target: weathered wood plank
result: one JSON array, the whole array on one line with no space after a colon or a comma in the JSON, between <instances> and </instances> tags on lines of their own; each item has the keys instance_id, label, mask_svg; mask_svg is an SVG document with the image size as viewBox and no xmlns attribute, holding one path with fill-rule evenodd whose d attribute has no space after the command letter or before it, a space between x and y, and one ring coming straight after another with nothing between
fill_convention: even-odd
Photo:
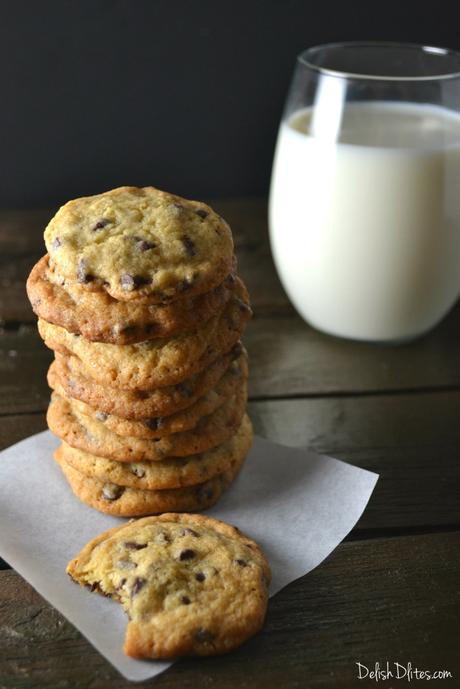
<instances>
[{"instance_id":1,"label":"weathered wood plank","mask_svg":"<svg viewBox=\"0 0 460 689\"><path fill-rule=\"evenodd\" d=\"M274 441L293 447L310 447L319 452L339 454L367 450L389 450L398 449L403 452L414 448L419 451L445 447L458 448L460 444L460 425L458 421L460 410L460 392L435 392L381 396L348 397L252 401L249 406L256 432ZM436 462L432 468L436 471Z\"/></svg>"},{"instance_id":2,"label":"weathered wood plank","mask_svg":"<svg viewBox=\"0 0 460 689\"><path fill-rule=\"evenodd\" d=\"M399 347L366 344L342 340L319 333L295 316L286 318L256 317L249 325L244 337L251 359L250 395L254 397L277 397L299 395L374 392L460 386L460 358L457 353L460 339L460 304L437 330L421 339ZM16 350L19 356L6 367L16 376L15 364L19 368L35 360L39 362L44 358L43 347L33 327L22 329L18 336L12 331L0 332L0 353ZM31 384L41 370L35 366L27 372Z\"/></svg>"},{"instance_id":3,"label":"weathered wood plank","mask_svg":"<svg viewBox=\"0 0 460 689\"><path fill-rule=\"evenodd\" d=\"M0 210L0 321L7 322L33 322L33 315L25 293L25 281L30 270L40 255L44 254L43 230L51 215L49 208L40 210L14 211Z\"/></svg>"},{"instance_id":4,"label":"weathered wood plank","mask_svg":"<svg viewBox=\"0 0 460 689\"><path fill-rule=\"evenodd\" d=\"M322 399L255 401L250 406L256 430L278 442L315 448L382 474L373 497L353 536L369 535L367 529L403 529L459 524L459 510L455 499L459 491L458 465L460 392L357 397L338 396L436 388L450 390L460 385L460 360L457 354L460 331L460 306L428 337L403 347L381 347L341 341L321 335L304 324L289 306L275 273L268 245L264 199L211 202L233 227L240 271L250 290L256 314L245 339L251 355L251 395L256 398L329 395ZM348 687L357 685L355 663L358 659L370 666L377 660L411 661L421 667L448 668L458 675L455 622L458 618L458 552L460 534L456 533L343 544L324 565L277 596L271 606L267 627L261 635L230 657L177 663L155 686L190 689L200 686L235 687ZM0 572L0 687L121 687L126 685L81 636L13 572ZM0 332L0 414L0 447L5 447L45 427L44 414L49 395L45 377L51 354L41 343L33 326ZM33 317L25 296L24 283L32 264L44 251L42 233L52 211L0 212L0 322L33 322ZM375 686L375 682L359 681L359 687Z\"/></svg>"},{"instance_id":5,"label":"weathered wood plank","mask_svg":"<svg viewBox=\"0 0 460 689\"><path fill-rule=\"evenodd\" d=\"M293 312L277 278L270 254L267 236L265 201L258 199L253 200L218 202L215 206L229 221L233 228L240 271L247 284L250 291L254 308L258 311L273 313ZM25 283L32 266L45 251L43 239L43 229L52 213L51 211L28 211L0 212L0 294L0 320L7 322L33 322L33 315L25 293ZM270 280L265 279L270 275Z\"/></svg>"},{"instance_id":6,"label":"weathered wood plank","mask_svg":"<svg viewBox=\"0 0 460 689\"><path fill-rule=\"evenodd\" d=\"M41 209L19 210L0 210L0 256L3 256L2 268L6 258L19 257L32 253L36 253L41 251L43 246L43 232L46 225L56 210L46 208Z\"/></svg>"},{"instance_id":7,"label":"weathered wood plank","mask_svg":"<svg viewBox=\"0 0 460 689\"><path fill-rule=\"evenodd\" d=\"M433 332L425 337L402 346L375 345L343 340L325 335L311 328L297 317L281 319L267 318L255 318L249 326L244 339L250 355L251 385L251 395L269 397L290 395L331 394L345 392L352 393L415 389L430 387L450 387L460 385L460 359L458 352L460 337L460 304L451 315Z\"/></svg>"},{"instance_id":8,"label":"weathered wood plank","mask_svg":"<svg viewBox=\"0 0 460 689\"><path fill-rule=\"evenodd\" d=\"M256 315L247 332L246 341L252 357L252 378L251 395L256 396L276 396L406 389L460 385L460 359L457 354L460 337L460 304L434 332L422 339L401 347L375 346L345 341L323 335L306 325L289 306L274 269L268 244L265 200L246 200L217 201L213 204L230 222L234 231L240 270L249 287ZM22 211L14 213L0 213L0 247L2 257L0 273L0 321L33 322L33 315L25 295L24 284L31 266L43 250L42 229L51 211Z\"/></svg>"},{"instance_id":9,"label":"weathered wood plank","mask_svg":"<svg viewBox=\"0 0 460 689\"><path fill-rule=\"evenodd\" d=\"M431 393L426 394L380 397L337 398L252 402L249 407L256 432L276 442L294 447L309 447L321 453L328 454L366 469L379 473L380 477L371 500L358 525L358 529L371 529L406 528L444 524L460 524L460 475L458 468L460 429L458 422L460 407L460 393Z\"/></svg>"},{"instance_id":10,"label":"weathered wood plank","mask_svg":"<svg viewBox=\"0 0 460 689\"><path fill-rule=\"evenodd\" d=\"M43 209L8 210L0 209L0 256L19 257L30 252L40 253L44 249L43 233L46 226L58 208L41 208ZM267 201L263 198L236 198L234 199L220 199L208 200L215 210L225 218L232 228L236 244L250 242L252 237L262 237L267 231Z\"/></svg>"},{"instance_id":11,"label":"weathered wood plank","mask_svg":"<svg viewBox=\"0 0 460 689\"><path fill-rule=\"evenodd\" d=\"M387 660L431 670L448 669L457 678L459 673L458 636L460 559L455 556L460 546L460 535L452 533L348 543L342 545L317 569L288 587L271 600L265 629L236 652L217 658L178 661L154 682L157 689L195 689L201 687L268 689L362 687L376 687L375 680L358 680L356 662L361 662L370 668ZM72 626L13 571L0 572L0 674L2 687L11 687L51 689L70 686L74 689L91 687L119 689L128 685ZM452 682L431 681L430 686L451 686ZM150 681L136 685L141 689L153 685ZM411 686L424 686L423 682L412 681Z\"/></svg>"},{"instance_id":12,"label":"weathered wood plank","mask_svg":"<svg viewBox=\"0 0 460 689\"><path fill-rule=\"evenodd\" d=\"M47 429L45 414L42 412L34 414L28 414L8 416L4 416L0 417L0 451L30 436Z\"/></svg>"},{"instance_id":13,"label":"weathered wood plank","mask_svg":"<svg viewBox=\"0 0 460 689\"><path fill-rule=\"evenodd\" d=\"M239 270L250 292L252 305L256 313L263 313L273 315L296 315L279 283L266 243L255 240L252 245L246 241L242 248L237 247ZM11 258L4 257L0 264L0 320L6 322L32 322L34 318L25 290L25 284L31 269L36 262L45 252L44 245L38 251L17 257ZM264 280L264 276L270 276L270 280Z\"/></svg>"},{"instance_id":14,"label":"weathered wood plank","mask_svg":"<svg viewBox=\"0 0 460 689\"><path fill-rule=\"evenodd\" d=\"M255 318L249 326L244 339L250 354L250 394L252 398L262 398L311 395L384 392L460 386L460 358L457 351L459 338L455 331L460 325L460 307L438 332L403 347L381 347L343 341L322 335L296 319ZM0 334L0 378L4 389L0 401L0 413L19 413L39 411L46 407L48 392L45 376L52 355L41 342L34 325L20 327L19 331L5 331Z\"/></svg>"},{"instance_id":15,"label":"weathered wood plank","mask_svg":"<svg viewBox=\"0 0 460 689\"><path fill-rule=\"evenodd\" d=\"M33 255L16 259L11 264L5 265L4 258L0 269L0 322L6 324L11 322L15 323L19 322L28 323L34 322L35 318L26 294L26 282L28 274L40 255L33 254Z\"/></svg>"},{"instance_id":16,"label":"weathered wood plank","mask_svg":"<svg viewBox=\"0 0 460 689\"><path fill-rule=\"evenodd\" d=\"M228 220L233 232L239 271L247 286L250 294L253 308L256 314L265 314L286 316L296 314L291 306L277 276L271 255L268 238L267 203L264 199L211 200L212 205Z\"/></svg>"},{"instance_id":17,"label":"weathered wood plank","mask_svg":"<svg viewBox=\"0 0 460 689\"><path fill-rule=\"evenodd\" d=\"M323 453L331 455L380 474L380 480L357 529L407 529L440 525L460 524L460 475L458 471L458 449L460 445L460 426L457 421L460 408L460 393L432 393L421 395L400 395L388 397L338 398L252 402L249 408L256 432L277 442L292 446L309 447ZM44 414L0 417L0 449L45 428Z\"/></svg>"},{"instance_id":18,"label":"weathered wood plank","mask_svg":"<svg viewBox=\"0 0 460 689\"><path fill-rule=\"evenodd\" d=\"M0 399L0 414L12 414L42 411L46 409L50 392L47 386L46 379L47 369L52 359L52 353L44 346L39 337L35 325L22 326L18 331L13 332L7 331L0 334L0 377L2 392Z\"/></svg>"}]
</instances>

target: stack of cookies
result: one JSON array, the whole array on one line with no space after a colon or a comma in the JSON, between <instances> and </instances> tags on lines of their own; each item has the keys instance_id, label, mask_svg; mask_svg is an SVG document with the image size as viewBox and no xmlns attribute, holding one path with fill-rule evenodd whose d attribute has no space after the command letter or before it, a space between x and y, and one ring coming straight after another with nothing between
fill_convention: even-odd
<instances>
[{"instance_id":1,"label":"stack of cookies","mask_svg":"<svg viewBox=\"0 0 460 689\"><path fill-rule=\"evenodd\" d=\"M88 505L112 515L135 516L170 511L196 511L212 506L237 475L252 442L252 427L245 412L248 374L247 357L239 339L251 314L246 289L236 273L231 232L224 220L205 204L188 200L151 188L123 187L103 194L71 201L61 208L45 230L47 253L34 267L27 282L28 295L37 316L40 335L56 355L47 376L53 391L47 417L49 428L63 441L54 455L76 496Z\"/></svg>"}]
</instances>

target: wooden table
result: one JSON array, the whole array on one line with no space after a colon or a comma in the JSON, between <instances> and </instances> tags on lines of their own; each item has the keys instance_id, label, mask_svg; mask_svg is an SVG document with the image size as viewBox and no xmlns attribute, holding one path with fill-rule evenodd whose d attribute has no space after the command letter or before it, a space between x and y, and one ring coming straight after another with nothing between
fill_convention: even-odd
<instances>
[{"instance_id":1,"label":"wooden table","mask_svg":"<svg viewBox=\"0 0 460 689\"><path fill-rule=\"evenodd\" d=\"M137 686L154 686L160 689L250 689L378 686L374 680L357 680L357 661L374 670L375 663L395 662L429 670L450 670L454 679L429 682L429 686L460 687L459 630L460 606L460 469L460 310L458 306L433 333L404 347L378 346L343 341L317 333L297 317L281 288L273 268L268 247L265 202L257 199L214 202L215 208L227 218L234 229L240 270L249 288L255 313L245 338L251 361L250 411L257 433L290 446L308 446L381 474L370 504L353 532L320 567L273 597L264 630L235 653L219 658L180 661L155 680ZM1 274L0 279L1 356L0 439L2 448L45 428L45 411L49 395L44 374L52 356L39 339L23 285L32 265L44 251L42 230L52 211L1 212L0 217ZM67 621L5 564L0 574L0 688L119 688L128 685ZM383 687L404 686L407 680L380 682ZM411 686L425 686L424 681L413 679Z\"/></svg>"}]
</instances>

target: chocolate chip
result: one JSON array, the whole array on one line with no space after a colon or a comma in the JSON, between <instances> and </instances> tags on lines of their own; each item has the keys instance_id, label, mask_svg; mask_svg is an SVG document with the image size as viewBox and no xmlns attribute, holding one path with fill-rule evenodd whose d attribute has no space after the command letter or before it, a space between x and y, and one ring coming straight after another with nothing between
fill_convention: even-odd
<instances>
[{"instance_id":1,"label":"chocolate chip","mask_svg":"<svg viewBox=\"0 0 460 689\"><path fill-rule=\"evenodd\" d=\"M116 586L116 590L118 591L123 588L127 580L125 579L127 578L122 578L118 585Z\"/></svg>"},{"instance_id":2,"label":"chocolate chip","mask_svg":"<svg viewBox=\"0 0 460 689\"><path fill-rule=\"evenodd\" d=\"M195 639L199 642L209 642L211 641L215 638L215 634L204 628L200 628L196 630L194 635Z\"/></svg>"},{"instance_id":3,"label":"chocolate chip","mask_svg":"<svg viewBox=\"0 0 460 689\"><path fill-rule=\"evenodd\" d=\"M136 563L129 560L120 560L116 562L116 566L120 569L129 570L135 569L138 565Z\"/></svg>"},{"instance_id":4,"label":"chocolate chip","mask_svg":"<svg viewBox=\"0 0 460 689\"><path fill-rule=\"evenodd\" d=\"M189 397L192 395L192 391L183 383L178 383L175 387L175 388L179 393L185 397Z\"/></svg>"},{"instance_id":5,"label":"chocolate chip","mask_svg":"<svg viewBox=\"0 0 460 689\"><path fill-rule=\"evenodd\" d=\"M99 588L99 582L94 582L92 583L87 583L85 584L85 588L89 589L92 593L93 592L97 590L101 590Z\"/></svg>"},{"instance_id":6,"label":"chocolate chip","mask_svg":"<svg viewBox=\"0 0 460 689\"><path fill-rule=\"evenodd\" d=\"M139 591L143 588L146 583L146 580L142 578L138 577L134 580L134 582L131 591L131 595L132 597L139 593Z\"/></svg>"},{"instance_id":7,"label":"chocolate chip","mask_svg":"<svg viewBox=\"0 0 460 689\"><path fill-rule=\"evenodd\" d=\"M197 209L195 212L197 215L203 219L207 217L209 215L208 211L207 211L203 209Z\"/></svg>"},{"instance_id":8,"label":"chocolate chip","mask_svg":"<svg viewBox=\"0 0 460 689\"><path fill-rule=\"evenodd\" d=\"M230 354L231 354L232 361L233 360L237 359L241 355L243 351L243 347L241 343L239 341L232 349Z\"/></svg>"},{"instance_id":9,"label":"chocolate chip","mask_svg":"<svg viewBox=\"0 0 460 689\"><path fill-rule=\"evenodd\" d=\"M117 324L112 328L112 332L117 336L118 335L123 335L127 336L132 335L136 332L136 327L132 325L128 324Z\"/></svg>"},{"instance_id":10,"label":"chocolate chip","mask_svg":"<svg viewBox=\"0 0 460 689\"><path fill-rule=\"evenodd\" d=\"M242 559L236 559L236 563L240 566L242 567L246 567L248 565L247 561L246 561Z\"/></svg>"},{"instance_id":11,"label":"chocolate chip","mask_svg":"<svg viewBox=\"0 0 460 689\"><path fill-rule=\"evenodd\" d=\"M203 572L199 572L195 574L195 578L198 582L202 582L204 581L206 577L204 573Z\"/></svg>"},{"instance_id":12,"label":"chocolate chip","mask_svg":"<svg viewBox=\"0 0 460 689\"><path fill-rule=\"evenodd\" d=\"M235 330L239 327L237 321L235 321L234 314L230 314L225 317L226 324L230 330Z\"/></svg>"},{"instance_id":13,"label":"chocolate chip","mask_svg":"<svg viewBox=\"0 0 460 689\"><path fill-rule=\"evenodd\" d=\"M124 491L124 487L120 486L116 484L109 484L104 484L102 491L102 498L106 500L112 501L117 500L121 496Z\"/></svg>"},{"instance_id":14,"label":"chocolate chip","mask_svg":"<svg viewBox=\"0 0 460 689\"><path fill-rule=\"evenodd\" d=\"M86 284L94 280L94 276L91 273L87 272L87 268L84 259L80 259L77 270L77 281L82 284Z\"/></svg>"},{"instance_id":15,"label":"chocolate chip","mask_svg":"<svg viewBox=\"0 0 460 689\"><path fill-rule=\"evenodd\" d=\"M150 241L136 238L137 239L136 243L136 247L140 252L144 252L152 249L156 247L156 244Z\"/></svg>"},{"instance_id":16,"label":"chocolate chip","mask_svg":"<svg viewBox=\"0 0 460 689\"><path fill-rule=\"evenodd\" d=\"M91 231L96 231L102 229L108 225L111 221L107 219L103 218L97 222L91 229Z\"/></svg>"},{"instance_id":17,"label":"chocolate chip","mask_svg":"<svg viewBox=\"0 0 460 689\"><path fill-rule=\"evenodd\" d=\"M210 500L213 496L213 489L209 486L203 485L198 487L197 491L198 499L201 500Z\"/></svg>"},{"instance_id":18,"label":"chocolate chip","mask_svg":"<svg viewBox=\"0 0 460 689\"><path fill-rule=\"evenodd\" d=\"M195 537L200 537L200 534L198 533L194 530L188 527L184 527L186 528L183 528L180 535L183 536L187 535L191 535Z\"/></svg>"},{"instance_id":19,"label":"chocolate chip","mask_svg":"<svg viewBox=\"0 0 460 689\"><path fill-rule=\"evenodd\" d=\"M149 545L147 544L140 544L135 542L129 541L124 543L124 547L128 549L129 550L140 550L145 548Z\"/></svg>"},{"instance_id":20,"label":"chocolate chip","mask_svg":"<svg viewBox=\"0 0 460 689\"><path fill-rule=\"evenodd\" d=\"M144 420L144 425L149 429L154 431L159 429L160 428L163 421L162 417L155 417L153 418Z\"/></svg>"},{"instance_id":21,"label":"chocolate chip","mask_svg":"<svg viewBox=\"0 0 460 689\"><path fill-rule=\"evenodd\" d=\"M144 477L146 472L145 471L140 465L134 463L130 465L130 471L136 476L140 478Z\"/></svg>"},{"instance_id":22,"label":"chocolate chip","mask_svg":"<svg viewBox=\"0 0 460 689\"><path fill-rule=\"evenodd\" d=\"M186 291L191 288L193 281L187 278L185 278L179 282L177 287L178 291L182 292Z\"/></svg>"},{"instance_id":23,"label":"chocolate chip","mask_svg":"<svg viewBox=\"0 0 460 689\"><path fill-rule=\"evenodd\" d=\"M96 411L95 416L99 421L103 422L107 420L108 416L109 415L105 413L100 411Z\"/></svg>"},{"instance_id":24,"label":"chocolate chip","mask_svg":"<svg viewBox=\"0 0 460 689\"><path fill-rule=\"evenodd\" d=\"M53 250L57 250L61 245L62 244L61 240L57 237L53 239L51 246L52 246Z\"/></svg>"},{"instance_id":25,"label":"chocolate chip","mask_svg":"<svg viewBox=\"0 0 460 689\"><path fill-rule=\"evenodd\" d=\"M96 591L97 592L105 596L106 597L111 598L111 594L103 590L100 585L101 583L99 580L98 582L88 583L84 584L86 585L84 586L92 592Z\"/></svg>"},{"instance_id":26,"label":"chocolate chip","mask_svg":"<svg viewBox=\"0 0 460 689\"><path fill-rule=\"evenodd\" d=\"M188 605L192 602L188 596L182 596L181 601L183 604Z\"/></svg>"},{"instance_id":27,"label":"chocolate chip","mask_svg":"<svg viewBox=\"0 0 460 689\"><path fill-rule=\"evenodd\" d=\"M197 252L194 242L192 241L188 235L184 235L180 238L185 248L187 255L191 257L196 256Z\"/></svg>"},{"instance_id":28,"label":"chocolate chip","mask_svg":"<svg viewBox=\"0 0 460 689\"><path fill-rule=\"evenodd\" d=\"M194 558L196 554L194 550L190 549L185 549L180 553L179 558L182 561L189 560Z\"/></svg>"},{"instance_id":29,"label":"chocolate chip","mask_svg":"<svg viewBox=\"0 0 460 689\"><path fill-rule=\"evenodd\" d=\"M238 305L240 311L243 312L247 312L251 310L248 304L244 302L244 301L237 297L236 296L235 300Z\"/></svg>"}]
</instances>

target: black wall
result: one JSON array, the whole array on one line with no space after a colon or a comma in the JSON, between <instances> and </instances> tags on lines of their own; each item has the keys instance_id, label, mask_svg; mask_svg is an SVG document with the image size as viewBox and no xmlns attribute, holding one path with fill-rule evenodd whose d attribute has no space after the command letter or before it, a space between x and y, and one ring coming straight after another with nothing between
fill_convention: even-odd
<instances>
[{"instance_id":1,"label":"black wall","mask_svg":"<svg viewBox=\"0 0 460 689\"><path fill-rule=\"evenodd\" d=\"M460 26L456 9L460 2L365 1L239 0L13 0L0 0L0 206L23 207L53 203L78 195L93 193L121 184L153 184L184 195L201 196L262 194L267 192L276 130L297 52L310 45L337 40L370 39L414 41L460 49Z\"/></svg>"}]
</instances>

